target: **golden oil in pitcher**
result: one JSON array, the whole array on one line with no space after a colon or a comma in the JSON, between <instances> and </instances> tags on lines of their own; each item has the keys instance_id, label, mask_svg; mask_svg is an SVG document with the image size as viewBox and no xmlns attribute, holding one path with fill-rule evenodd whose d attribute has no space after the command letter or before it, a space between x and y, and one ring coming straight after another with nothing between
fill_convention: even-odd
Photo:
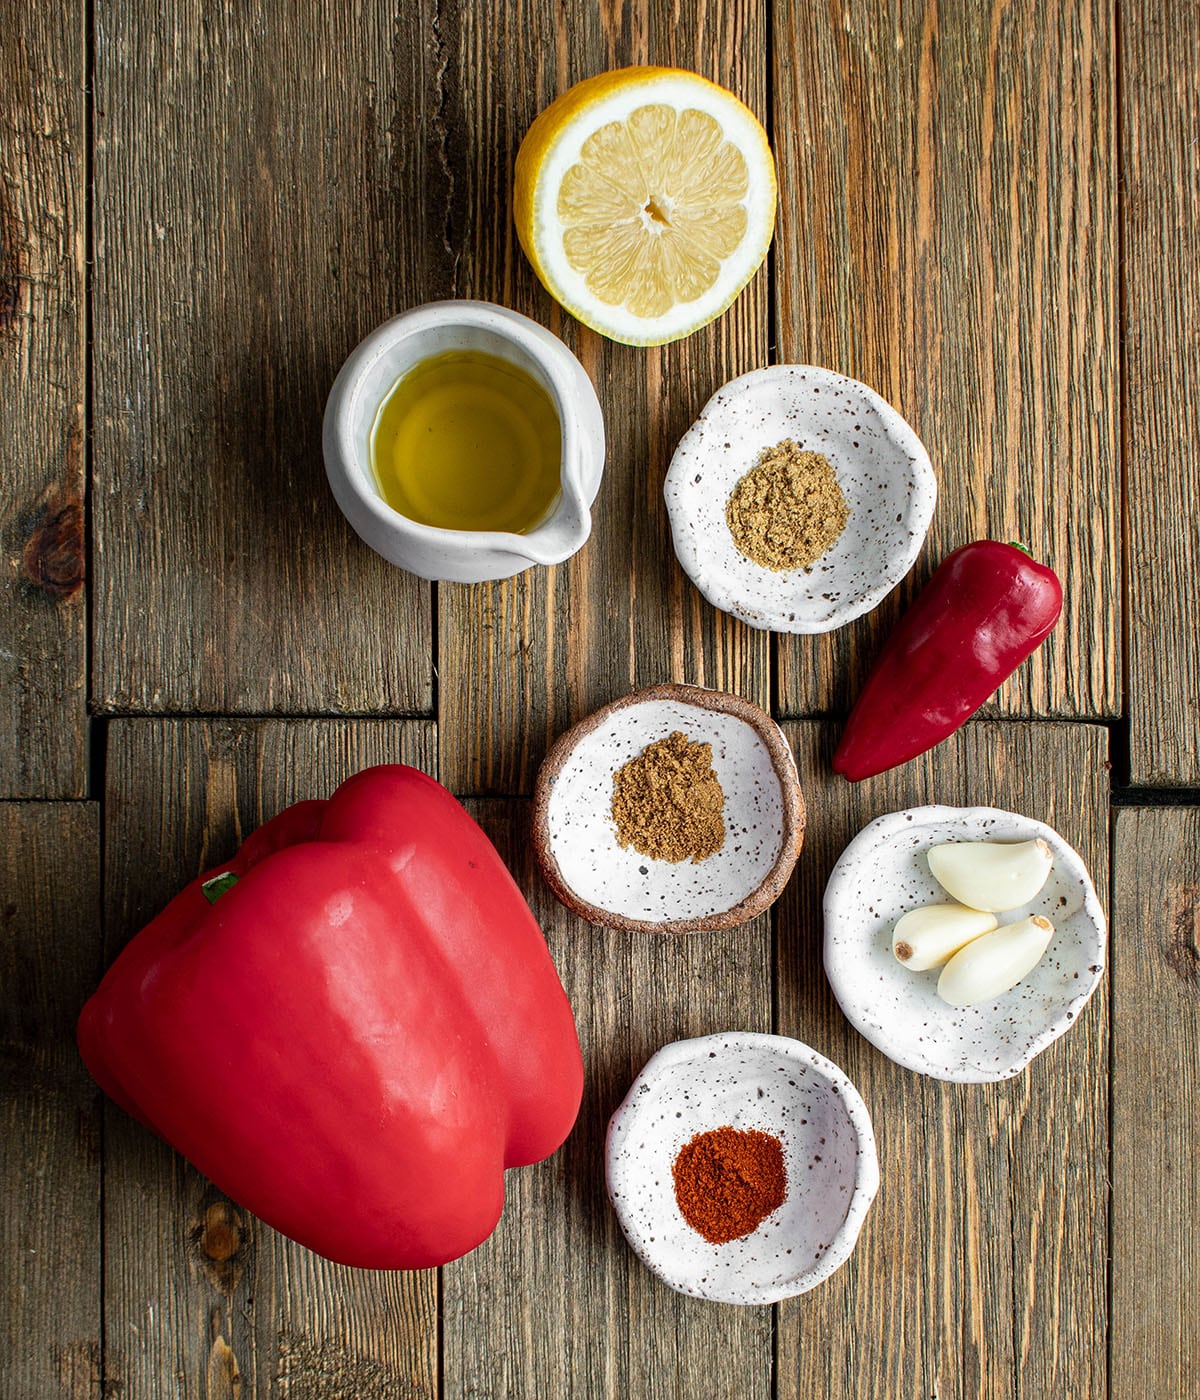
<instances>
[{"instance_id":1,"label":"golden oil in pitcher","mask_svg":"<svg viewBox=\"0 0 1200 1400\"><path fill-rule=\"evenodd\" d=\"M561 427L551 396L529 373L502 358L475 350L454 350L421 361L397 380L379 407L371 433L370 462L382 497L394 510L418 523L453 530L527 532L543 522L560 496Z\"/></svg>"}]
</instances>

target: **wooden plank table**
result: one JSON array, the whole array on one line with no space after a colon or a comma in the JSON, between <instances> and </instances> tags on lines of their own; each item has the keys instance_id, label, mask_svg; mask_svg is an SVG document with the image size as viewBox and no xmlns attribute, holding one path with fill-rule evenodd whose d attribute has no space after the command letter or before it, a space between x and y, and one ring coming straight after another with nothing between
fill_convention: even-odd
<instances>
[{"instance_id":1,"label":"wooden plank table","mask_svg":"<svg viewBox=\"0 0 1200 1400\"><path fill-rule=\"evenodd\" d=\"M394 1397L1109 1397L1200 1397L1200 855L1200 415L1200 6L1135 0L844 1L507 0L502 4L85 0L57 7L12 0L0 28L0 441L8 465L0 649L3 1338L0 1395L390 1400ZM370 763L420 765L468 802L527 892L575 1010L587 1068L583 1113L563 1150L511 1177L502 1225L481 1249L438 1272L375 1274L333 1266L268 1229L99 1095L73 1049L76 1012L119 947L196 871L223 858L265 817ZM382 563L345 525L322 480L320 410L339 362L363 334L395 310L449 295L494 299L563 336L592 376L606 413L610 452L590 543L568 563L493 585L429 585ZM1002 1086L948 1086L899 1069L842 1018L820 968L820 890L844 843L880 811L928 801L997 803L1052 822L1086 857L1111 918L1109 976L1072 1032ZM883 1182L853 1259L815 1292L772 1308L726 1309L661 1286L628 1250L603 1192L603 1128L644 1059L668 1040L730 1027L797 1035L846 1069L872 1110ZM640 351L601 340L552 304L519 252L511 220L512 159L534 114L577 78L638 61L688 66L736 90L768 124L780 168L780 217L768 266L720 321L675 346ZM675 565L660 487L675 442L725 380L771 361L821 363L868 381L906 415L931 450L941 494L932 532L912 576L873 615L821 639L770 638L710 608ZM783 720L810 807L807 843L793 881L771 913L729 933L667 941L590 929L552 899L530 860L528 799L542 754L567 724L633 687L669 678L737 691ZM1068 599L1061 627L964 731L923 759L853 788L830 773L838 727L887 628L946 551L981 535L1021 539L1060 572Z\"/></svg>"}]
</instances>

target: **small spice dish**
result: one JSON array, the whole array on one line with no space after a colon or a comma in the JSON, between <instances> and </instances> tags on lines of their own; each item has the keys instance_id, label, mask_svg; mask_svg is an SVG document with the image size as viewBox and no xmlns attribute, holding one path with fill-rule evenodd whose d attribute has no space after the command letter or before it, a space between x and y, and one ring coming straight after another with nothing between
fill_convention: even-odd
<instances>
[{"instance_id":1,"label":"small spice dish","mask_svg":"<svg viewBox=\"0 0 1200 1400\"><path fill-rule=\"evenodd\" d=\"M758 707L739 697L693 686L665 684L634 692L600 709L559 738L543 762L535 787L532 841L546 881L563 904L590 923L620 930L659 933L719 930L745 922L765 910L782 893L803 842L805 809L792 751L777 724ZM656 860L620 844L612 810L615 773L649 746L676 733L712 746L712 768L724 792L724 840L719 850L698 861Z\"/></svg>"},{"instance_id":2,"label":"small spice dish","mask_svg":"<svg viewBox=\"0 0 1200 1400\"><path fill-rule=\"evenodd\" d=\"M1000 809L929 806L890 813L869 824L847 845L830 876L824 896L824 956L826 972L840 1007L856 1029L885 1055L909 1069L942 1080L979 1084L1011 1078L1071 1027L1101 979L1105 961L1107 923L1083 860L1058 833L1042 822ZM1050 919L1055 931L1043 958L1021 982L994 1000L964 1007L946 1004L937 994L938 971L915 972L899 963L892 952L892 932L899 917L922 906L952 902L929 868L928 853L932 846L959 841L1021 842L1044 839L1054 855L1049 877L1033 901L998 916L1003 925L1035 914Z\"/></svg>"},{"instance_id":3,"label":"small spice dish","mask_svg":"<svg viewBox=\"0 0 1200 1400\"><path fill-rule=\"evenodd\" d=\"M651 1057L611 1119L606 1141L606 1175L610 1199L629 1244L655 1275L679 1292L730 1304L767 1304L810 1290L834 1272L851 1254L880 1181L871 1117L853 1084L832 1063L796 1039L764 1034L731 1032L671 1043ZM783 1203L746 1236L715 1245L686 1222L677 1199L673 1168L681 1149L699 1134L725 1127L768 1134L780 1142L787 1176Z\"/></svg>"},{"instance_id":4,"label":"small spice dish","mask_svg":"<svg viewBox=\"0 0 1200 1400\"><path fill-rule=\"evenodd\" d=\"M757 628L790 633L828 632L873 609L909 572L923 543L936 502L936 482L927 451L903 417L866 385L818 366L780 365L754 371L726 384L711 398L676 449L663 484L675 551L682 567L710 603ZM777 572L754 563L737 549L726 520L726 504L739 481L755 467L762 452L790 438L801 450L821 453L833 468L850 513L836 543L810 568Z\"/></svg>"}]
</instances>

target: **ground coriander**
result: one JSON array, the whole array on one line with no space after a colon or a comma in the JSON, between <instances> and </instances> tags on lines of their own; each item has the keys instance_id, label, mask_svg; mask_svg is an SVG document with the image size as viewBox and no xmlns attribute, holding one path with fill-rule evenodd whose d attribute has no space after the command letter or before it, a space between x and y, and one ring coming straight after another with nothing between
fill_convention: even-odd
<instances>
[{"instance_id":1,"label":"ground coriander","mask_svg":"<svg viewBox=\"0 0 1200 1400\"><path fill-rule=\"evenodd\" d=\"M849 510L832 466L822 454L801 450L793 440L786 439L762 451L755 466L738 481L726 505L726 520L737 549L748 559L764 568L779 572L801 568L807 570L837 542L848 520Z\"/></svg>"},{"instance_id":2,"label":"ground coriander","mask_svg":"<svg viewBox=\"0 0 1200 1400\"><path fill-rule=\"evenodd\" d=\"M614 775L611 810L620 845L654 859L675 863L690 860L697 863L720 850L724 843L724 793L712 765L712 744L692 741L679 731L650 745L623 765Z\"/></svg>"}]
</instances>

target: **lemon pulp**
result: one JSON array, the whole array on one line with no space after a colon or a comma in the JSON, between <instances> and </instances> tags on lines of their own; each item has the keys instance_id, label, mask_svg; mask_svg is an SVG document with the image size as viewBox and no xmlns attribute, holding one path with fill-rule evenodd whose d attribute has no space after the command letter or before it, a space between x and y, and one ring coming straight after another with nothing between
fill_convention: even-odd
<instances>
[{"instance_id":1,"label":"lemon pulp","mask_svg":"<svg viewBox=\"0 0 1200 1400\"><path fill-rule=\"evenodd\" d=\"M447 351L420 362L396 381L380 405L370 436L370 461L381 496L395 511L419 523L444 529L525 532L543 522L560 494L561 428L551 396L530 374L512 363L481 351Z\"/></svg>"},{"instance_id":2,"label":"lemon pulp","mask_svg":"<svg viewBox=\"0 0 1200 1400\"><path fill-rule=\"evenodd\" d=\"M750 183L745 158L711 115L693 108L679 112L667 105L649 104L636 108L625 121L609 121L584 140L579 161L565 172L557 202L566 258L601 303L625 307L636 317L662 316L678 302L693 302L716 283L723 261L736 251L747 230L746 196Z\"/></svg>"}]
</instances>

